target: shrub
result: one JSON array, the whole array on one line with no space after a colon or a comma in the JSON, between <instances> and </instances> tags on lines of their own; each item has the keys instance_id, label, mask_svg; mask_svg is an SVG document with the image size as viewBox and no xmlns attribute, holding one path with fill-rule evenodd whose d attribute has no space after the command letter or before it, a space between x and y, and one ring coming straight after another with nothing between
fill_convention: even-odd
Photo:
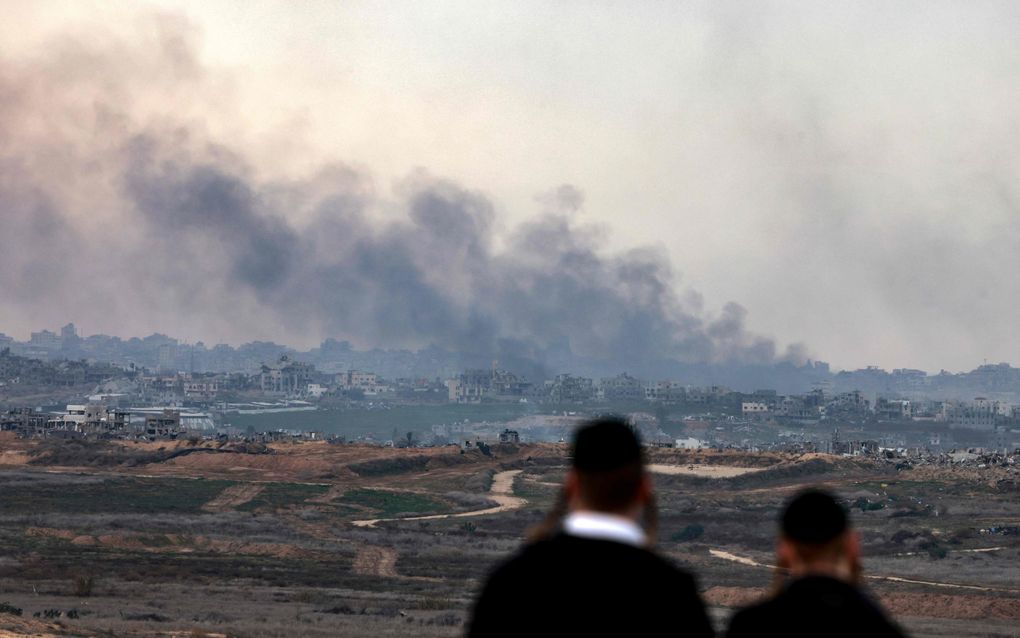
<instances>
[{"instance_id":1,"label":"shrub","mask_svg":"<svg viewBox=\"0 0 1020 638\"><path fill-rule=\"evenodd\" d=\"M671 540L675 542L687 542L696 540L704 534L704 527L699 524L690 524L683 529L671 535Z\"/></svg>"},{"instance_id":2,"label":"shrub","mask_svg":"<svg viewBox=\"0 0 1020 638\"><path fill-rule=\"evenodd\" d=\"M331 608L315 609L316 613L325 614L354 615L360 613L356 609L346 604L342 604Z\"/></svg>"},{"instance_id":3,"label":"shrub","mask_svg":"<svg viewBox=\"0 0 1020 638\"><path fill-rule=\"evenodd\" d=\"M0 603L0 614L6 614L18 616L22 616L23 610L20 608L15 607L7 602L2 602L4 603Z\"/></svg>"},{"instance_id":4,"label":"shrub","mask_svg":"<svg viewBox=\"0 0 1020 638\"><path fill-rule=\"evenodd\" d=\"M462 620L461 617L454 613L449 612L444 614L441 614L427 621L426 625L433 625L443 627L455 627L461 624Z\"/></svg>"},{"instance_id":5,"label":"shrub","mask_svg":"<svg viewBox=\"0 0 1020 638\"><path fill-rule=\"evenodd\" d=\"M925 551L931 559L936 560L944 559L948 555L948 550L940 545L937 541L925 541L919 545L919 549Z\"/></svg>"},{"instance_id":6,"label":"shrub","mask_svg":"<svg viewBox=\"0 0 1020 638\"><path fill-rule=\"evenodd\" d=\"M491 468L488 468L472 475L464 484L465 489L472 492L488 492L491 488L496 470Z\"/></svg>"},{"instance_id":7,"label":"shrub","mask_svg":"<svg viewBox=\"0 0 1020 638\"><path fill-rule=\"evenodd\" d=\"M94 582L94 577L92 576L79 575L74 578L73 583L73 595L79 597L89 597L92 593Z\"/></svg>"},{"instance_id":8,"label":"shrub","mask_svg":"<svg viewBox=\"0 0 1020 638\"><path fill-rule=\"evenodd\" d=\"M418 600L417 603L416 608L420 610L446 610L456 606L455 602L447 598L436 595L427 595Z\"/></svg>"},{"instance_id":9,"label":"shrub","mask_svg":"<svg viewBox=\"0 0 1020 638\"><path fill-rule=\"evenodd\" d=\"M883 509L885 507L884 503L878 502L872 502L864 497L860 497L853 503L853 507L860 509L860 511L875 511Z\"/></svg>"}]
</instances>

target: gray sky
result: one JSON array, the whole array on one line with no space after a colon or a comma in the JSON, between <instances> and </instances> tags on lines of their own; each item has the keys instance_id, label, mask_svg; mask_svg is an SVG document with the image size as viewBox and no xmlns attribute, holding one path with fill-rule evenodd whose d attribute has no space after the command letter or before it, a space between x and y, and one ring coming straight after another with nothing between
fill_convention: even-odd
<instances>
[{"instance_id":1,"label":"gray sky","mask_svg":"<svg viewBox=\"0 0 1020 638\"><path fill-rule=\"evenodd\" d=\"M456 272L482 262L491 275L529 226L558 214L571 226L567 237L601 260L586 276L612 271L633 248L658 265L654 281L669 286L664 333L683 343L675 352L712 358L736 351L779 357L795 342L833 365L965 369L987 360L1020 362L1020 337L1013 328L1020 298L1018 235L1020 142L1020 5L1011 2L497 3L205 2L7 2L0 30L0 141L3 235L33 249L81 250L45 260L13 250L0 280L0 329L24 338L28 329L74 319L89 332L140 333L158 330L207 341L270 338L302 346L345 331L345 322L374 320L347 314L340 299L309 311L315 294L284 296L263 273L283 268L303 282L323 275L323 258L297 264L251 261L318 238L322 254L354 246L321 229L326 201L342 192L343 210L359 214L352 236L384 252L432 222L405 223L423 193L438 189L487 220L474 237L483 247L452 262L416 256L415 276L447 281L461 313L421 321L459 325L452 342L478 331L518 338L538 330L522 318L497 325L467 317L470 308L489 304L482 279L456 282ZM166 222L181 211L149 196L194 186L196 165L230 177L258 203L229 218L255 229L240 240L217 221ZM409 346L437 335L431 328L399 339L400 324L378 333L351 330L355 342L393 339ZM631 347L595 330L588 340L593 350ZM564 183L580 196L568 202L549 194ZM147 241L158 245L147 256L127 247ZM624 294L605 299L633 299L637 289L623 280ZM131 257L127 275L109 254ZM718 336L739 316L737 336ZM196 260L213 251L224 260ZM245 275L216 280L218 271Z\"/></svg>"}]
</instances>

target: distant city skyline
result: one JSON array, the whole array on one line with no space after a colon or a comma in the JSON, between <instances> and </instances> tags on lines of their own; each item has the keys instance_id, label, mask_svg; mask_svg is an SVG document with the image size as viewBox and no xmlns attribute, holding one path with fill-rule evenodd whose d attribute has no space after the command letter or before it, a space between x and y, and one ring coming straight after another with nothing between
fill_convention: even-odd
<instances>
[{"instance_id":1,"label":"distant city skyline","mask_svg":"<svg viewBox=\"0 0 1020 638\"><path fill-rule=\"evenodd\" d=\"M983 362L1020 361L1020 334L1016 333L1020 162L1012 146L1020 126L1016 3L882 2L599 4L421 2L396 8L362 3L257 1L39 2L13 0L0 29L0 227L6 262L0 274L0 329L22 340L41 326L73 321L95 334L167 334L212 344L268 340L308 349L330 336L363 347L443 348L538 357L567 349L587 357L673 358L684 362L751 364L823 360L842 370L865 367L966 370Z\"/></svg>"},{"instance_id":2,"label":"distant city skyline","mask_svg":"<svg viewBox=\"0 0 1020 638\"><path fill-rule=\"evenodd\" d=\"M389 348L382 346L360 348L346 340L329 337L309 348L302 348L288 343L269 340L258 340L236 343L216 341L191 340L170 334L158 332L140 335L113 335L102 333L87 333L73 321L58 327L40 327L22 339L0 329L0 349L13 343L19 346L39 345L45 342L44 347L51 349L58 359L68 347L66 340L69 336L75 340L71 345L72 349L90 339L104 338L118 340L123 343L134 341L150 341L154 339L181 347L178 356L186 356L191 349L201 347L205 353L221 348L228 348L235 352L255 346L263 347L264 357L251 363L265 363L282 353L308 354L327 346L346 348L355 353L365 353L375 350L386 352L424 352L435 345L419 349ZM820 359L809 361L814 366L822 366L826 373L861 373L873 370L885 373L899 373L909 375L920 373L932 376L942 373L961 374L969 373L979 369L1003 366L1013 367L1010 361L980 361L963 370L954 370L943 367L935 369L925 369L908 366L893 366L888 368L878 365L868 365L855 368L840 368ZM619 367L620 373L635 372L623 362ZM615 364L612 360L600 362L612 370ZM768 387L767 380L763 379L762 387ZM449 350L450 355L464 354ZM490 362L495 365L501 363L495 359ZM546 370L552 374L564 371ZM99 360L113 361L100 356ZM37 336L42 340L36 345Z\"/></svg>"}]
</instances>

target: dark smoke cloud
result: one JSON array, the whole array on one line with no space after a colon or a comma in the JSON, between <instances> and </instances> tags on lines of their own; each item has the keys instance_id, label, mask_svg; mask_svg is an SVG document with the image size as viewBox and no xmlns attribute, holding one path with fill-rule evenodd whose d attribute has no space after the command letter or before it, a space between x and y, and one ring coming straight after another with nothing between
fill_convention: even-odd
<instances>
[{"instance_id":1,"label":"dark smoke cloud","mask_svg":"<svg viewBox=\"0 0 1020 638\"><path fill-rule=\"evenodd\" d=\"M246 161L243 150L211 138L200 120L151 106L165 99L169 105L206 89L186 25L175 21L156 30L156 41L133 49L122 43L100 48L64 43L50 59L2 67L0 218L5 263L0 280L5 328L52 325L67 318L108 332L164 331L212 340L266 338L307 344L325 337L347 338L362 346L418 347L430 344L477 355L554 360L565 352L588 359L640 363L645 361L768 364L778 359L774 342L746 331L746 309L728 303L717 317L704 313L698 294L682 289L668 257L658 248L642 248L608 256L601 248L599 231L576 219L585 199L578 187L564 184L537 198L542 214L499 236L494 208L485 195L419 170L396 190L401 215L393 219L378 212L393 203L374 193L370 177L344 165L332 165L304 181L265 178ZM83 64L88 71L62 89L69 68ZM148 72L144 78L123 68L125 54ZM162 70L172 79L148 82Z\"/></svg>"}]
</instances>

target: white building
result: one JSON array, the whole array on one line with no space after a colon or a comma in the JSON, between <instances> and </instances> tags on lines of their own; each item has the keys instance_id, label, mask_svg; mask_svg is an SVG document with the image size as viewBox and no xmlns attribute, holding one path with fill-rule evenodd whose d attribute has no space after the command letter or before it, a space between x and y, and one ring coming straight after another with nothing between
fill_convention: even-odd
<instances>
[{"instance_id":1,"label":"white building","mask_svg":"<svg viewBox=\"0 0 1020 638\"><path fill-rule=\"evenodd\" d=\"M709 448L708 444L698 439L691 437L680 439L675 439L675 447L679 449L700 449Z\"/></svg>"}]
</instances>

